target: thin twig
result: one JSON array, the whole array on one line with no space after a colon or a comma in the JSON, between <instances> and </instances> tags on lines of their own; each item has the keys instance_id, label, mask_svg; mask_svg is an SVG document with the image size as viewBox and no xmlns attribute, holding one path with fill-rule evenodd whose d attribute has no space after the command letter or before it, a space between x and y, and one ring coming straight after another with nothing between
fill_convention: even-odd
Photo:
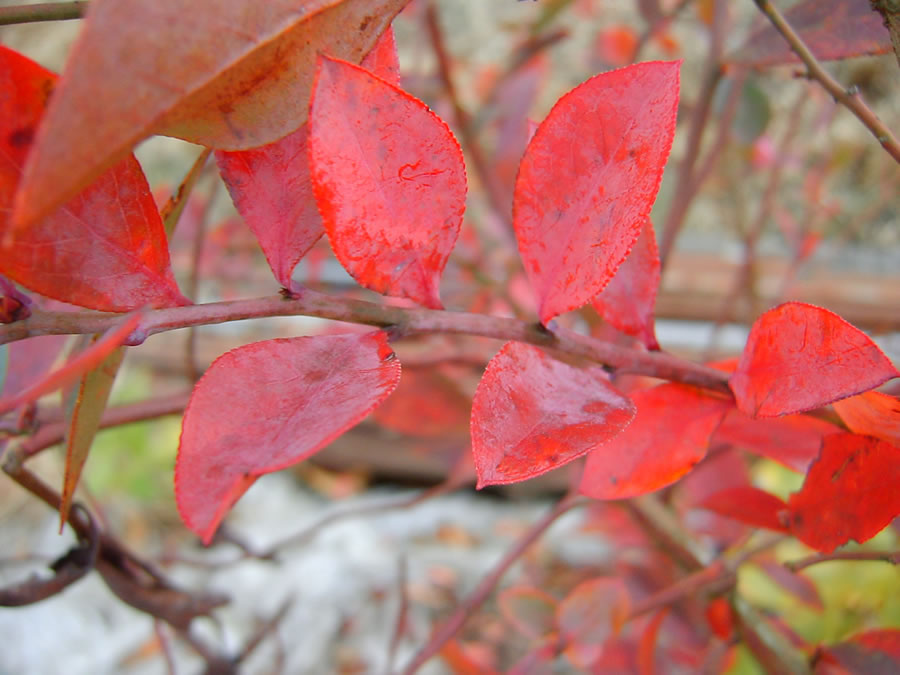
<instances>
[{"instance_id":1,"label":"thin twig","mask_svg":"<svg viewBox=\"0 0 900 675\"><path fill-rule=\"evenodd\" d=\"M437 8L433 1L426 6L425 17L426 26L437 61L441 79L454 112L454 116L460 133L461 140L469 157L470 163L484 188L492 209L506 222L510 221L511 204L507 204L488 164L475 133L470 116L462 104L452 77L450 57L446 49Z\"/></svg>"},{"instance_id":2,"label":"thin twig","mask_svg":"<svg viewBox=\"0 0 900 675\"><path fill-rule=\"evenodd\" d=\"M889 552L885 551L843 551L826 554L818 554L794 561L785 562L784 566L792 572L796 572L811 566L826 562L835 561L866 561L885 562L895 565L900 565L900 551Z\"/></svg>"},{"instance_id":3,"label":"thin twig","mask_svg":"<svg viewBox=\"0 0 900 675\"><path fill-rule=\"evenodd\" d=\"M849 109L875 137L882 147L900 164L900 143L890 130L864 102L855 88L849 89L845 88L824 69L807 46L786 20L779 10L768 0L754 0L756 5L782 35L807 68L808 77L819 82L834 99Z\"/></svg>"},{"instance_id":4,"label":"thin twig","mask_svg":"<svg viewBox=\"0 0 900 675\"><path fill-rule=\"evenodd\" d=\"M81 1L74 2L62 2L0 7L0 25L7 25L78 19L82 18L87 10L89 2Z\"/></svg>"},{"instance_id":5,"label":"thin twig","mask_svg":"<svg viewBox=\"0 0 900 675\"><path fill-rule=\"evenodd\" d=\"M245 319L303 315L382 327L394 326L397 334L404 336L429 333L464 334L523 342L604 364L614 369L676 381L729 394L727 374L662 352L644 352L587 337L562 328L549 329L537 324L510 318L432 309L391 307L372 302L330 296L303 288L290 298L278 296L147 310L142 315L137 327L124 343L131 345L140 344L151 335L183 327L221 323ZM121 323L121 315L96 312L51 312L35 311L28 319L0 326L0 345L38 335L57 334L89 334L101 332Z\"/></svg>"},{"instance_id":6,"label":"thin twig","mask_svg":"<svg viewBox=\"0 0 900 675\"><path fill-rule=\"evenodd\" d=\"M423 646L404 670L404 675L413 675L429 660L438 653L445 644L457 634L471 614L484 603L508 570L557 519L570 510L585 503L585 499L575 494L569 494L557 503L553 509L525 533L506 553L498 564L456 608L453 613L432 635L429 641Z\"/></svg>"},{"instance_id":7,"label":"thin twig","mask_svg":"<svg viewBox=\"0 0 900 675\"><path fill-rule=\"evenodd\" d=\"M398 608L386 659L385 674L390 675L394 672L394 666L397 651L407 624L409 601L407 590L408 562L404 554L398 560L397 588L398 600Z\"/></svg>"},{"instance_id":8,"label":"thin twig","mask_svg":"<svg viewBox=\"0 0 900 675\"><path fill-rule=\"evenodd\" d=\"M694 168L699 157L703 136L708 124L713 103L714 94L723 74L721 62L725 17L725 3L716 3L714 16L710 31L710 47L705 60L707 65L702 84L691 117L685 153L679 165L673 199L666 216L659 243L659 253L662 270L664 271L699 185L695 178Z\"/></svg>"}]
</instances>

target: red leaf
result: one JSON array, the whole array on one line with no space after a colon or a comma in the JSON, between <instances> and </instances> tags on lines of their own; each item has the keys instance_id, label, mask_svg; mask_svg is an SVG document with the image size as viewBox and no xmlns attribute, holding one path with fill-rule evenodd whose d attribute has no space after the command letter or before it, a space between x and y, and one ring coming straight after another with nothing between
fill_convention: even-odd
<instances>
[{"instance_id":1,"label":"red leaf","mask_svg":"<svg viewBox=\"0 0 900 675\"><path fill-rule=\"evenodd\" d=\"M384 427L403 433L424 437L443 437L455 435L468 435L471 412L471 401L460 390L452 378L435 369L423 370L406 369L396 390L373 414L376 421Z\"/></svg>"},{"instance_id":2,"label":"red leaf","mask_svg":"<svg viewBox=\"0 0 900 675\"><path fill-rule=\"evenodd\" d=\"M130 156L103 175L79 195L46 217L25 229L12 229L9 219L14 195L19 184L23 165L57 78L54 74L14 51L0 45L0 273L46 296L85 307L106 311L127 311L149 304L158 307L189 304L178 290L171 272L167 244L162 223L142 170L134 157Z\"/></svg>"},{"instance_id":3,"label":"red leaf","mask_svg":"<svg viewBox=\"0 0 900 675\"><path fill-rule=\"evenodd\" d=\"M881 18L868 3L851 0L806 0L796 4L784 12L785 18L819 60L843 59L855 56L888 53L891 49L891 41ZM770 24L748 37L745 45L727 58L727 62L758 66L766 66L799 61L799 59L779 32Z\"/></svg>"},{"instance_id":4,"label":"red leaf","mask_svg":"<svg viewBox=\"0 0 900 675\"><path fill-rule=\"evenodd\" d=\"M393 29L389 26L380 36L373 47L360 64L363 68L394 85L400 88L400 69L397 48Z\"/></svg>"},{"instance_id":5,"label":"red leaf","mask_svg":"<svg viewBox=\"0 0 900 675\"><path fill-rule=\"evenodd\" d=\"M618 632L625 621L630 610L630 597L622 579L614 577L597 577L581 583L573 589L559 605L556 618L561 640L567 645L566 654L575 666L584 668L595 662L602 655L603 645L607 638Z\"/></svg>"},{"instance_id":6,"label":"red leaf","mask_svg":"<svg viewBox=\"0 0 900 675\"><path fill-rule=\"evenodd\" d=\"M740 411L755 417L771 417L810 410L843 398L869 390L900 374L870 338L837 315L825 309L802 303L792 302L780 305L760 316L752 327L737 369L729 381Z\"/></svg>"},{"instance_id":7,"label":"red leaf","mask_svg":"<svg viewBox=\"0 0 900 675\"><path fill-rule=\"evenodd\" d=\"M850 430L856 433L874 436L900 447L900 400L896 397L874 391L870 391L843 400L834 402L833 406L835 410Z\"/></svg>"},{"instance_id":8,"label":"red leaf","mask_svg":"<svg viewBox=\"0 0 900 675\"><path fill-rule=\"evenodd\" d=\"M788 415L778 418L754 419L735 409L727 414L713 437L713 443L727 443L756 454L770 458L797 472L805 473L810 464L819 454L823 437L828 434L840 432L841 428L823 420L806 415Z\"/></svg>"},{"instance_id":9,"label":"red leaf","mask_svg":"<svg viewBox=\"0 0 900 675\"><path fill-rule=\"evenodd\" d=\"M777 497L752 486L739 486L720 491L706 498L699 506L723 516L729 517L744 523L755 526L782 532L788 532L780 515L788 506Z\"/></svg>"},{"instance_id":10,"label":"red leaf","mask_svg":"<svg viewBox=\"0 0 900 675\"><path fill-rule=\"evenodd\" d=\"M259 148L243 151L216 151L215 155L219 170L238 211L256 236L276 278L283 287L291 289L291 276L296 265L322 235L324 231L312 191L308 152L309 127L305 122L299 129L279 140ZM400 79L396 48L392 29L387 29L363 62L364 67L391 81Z\"/></svg>"},{"instance_id":11,"label":"red leaf","mask_svg":"<svg viewBox=\"0 0 900 675\"><path fill-rule=\"evenodd\" d=\"M900 448L875 438L846 433L825 436L820 457L811 467L800 491L791 495L788 501L790 530L797 538L814 549L828 553L852 539L860 543L869 540L889 524L900 512Z\"/></svg>"},{"instance_id":12,"label":"red leaf","mask_svg":"<svg viewBox=\"0 0 900 675\"><path fill-rule=\"evenodd\" d=\"M706 395L691 387L671 383L636 392L631 396L638 410L634 420L624 432L605 445L589 454L579 490L589 496L601 499L616 499L629 497L653 491L677 481L706 455L711 435L730 406L730 401Z\"/></svg>"},{"instance_id":13,"label":"red leaf","mask_svg":"<svg viewBox=\"0 0 900 675\"><path fill-rule=\"evenodd\" d=\"M665 607L657 611L647 624L641 634L638 649L638 659L639 675L653 675L659 671L655 666L658 636L660 628L670 609L669 607Z\"/></svg>"},{"instance_id":14,"label":"red leaf","mask_svg":"<svg viewBox=\"0 0 900 675\"><path fill-rule=\"evenodd\" d=\"M730 604L726 598L719 597L712 600L707 606L705 610L705 614L707 622L714 633L722 640L728 640L731 636L734 630L735 617Z\"/></svg>"},{"instance_id":15,"label":"red leaf","mask_svg":"<svg viewBox=\"0 0 900 675\"><path fill-rule=\"evenodd\" d=\"M31 223L74 195L129 152L139 141L156 132L221 149L244 150L272 142L297 129L306 119L317 53L326 52L358 63L408 0L269 0L250 7L242 0L224 0L186 4L184 0L95 0L91 5L79 37L70 54L65 72L27 165L14 216L17 228Z\"/></svg>"},{"instance_id":16,"label":"red leaf","mask_svg":"<svg viewBox=\"0 0 900 675\"><path fill-rule=\"evenodd\" d=\"M518 482L540 475L580 457L619 434L634 418L634 407L630 400L618 393L604 377L557 361L536 347L509 341L489 363L474 396L471 420L472 447L478 479L477 487Z\"/></svg>"},{"instance_id":17,"label":"red leaf","mask_svg":"<svg viewBox=\"0 0 900 675\"><path fill-rule=\"evenodd\" d=\"M595 76L561 98L534 134L521 162L514 193L514 223L520 251L529 279L539 298L539 318L545 324L559 314L583 306L604 289L634 244L655 200L675 129L679 82L679 62L654 62L638 64Z\"/></svg>"},{"instance_id":18,"label":"red leaf","mask_svg":"<svg viewBox=\"0 0 900 675\"><path fill-rule=\"evenodd\" d=\"M381 293L406 297L432 308L442 308L439 296L439 279L459 232L465 206L466 178L461 149L447 126L420 101L361 68L339 60L321 56L311 105L310 120L310 153L314 194L329 238L338 260L361 285Z\"/></svg>"},{"instance_id":19,"label":"red leaf","mask_svg":"<svg viewBox=\"0 0 900 675\"><path fill-rule=\"evenodd\" d=\"M208 544L226 512L260 475L282 469L310 456L357 423L394 390L400 377L400 366L388 344L385 332L278 339L245 345L220 356L197 383L185 413L175 472L176 502L186 524Z\"/></svg>"},{"instance_id":20,"label":"red leaf","mask_svg":"<svg viewBox=\"0 0 900 675\"><path fill-rule=\"evenodd\" d=\"M285 288L291 288L291 276L297 264L324 232L312 192L308 155L309 126L305 123L296 131L276 142L257 149L242 151L215 151L216 162L236 208L255 235L278 282Z\"/></svg>"},{"instance_id":21,"label":"red leaf","mask_svg":"<svg viewBox=\"0 0 900 675\"><path fill-rule=\"evenodd\" d=\"M871 630L858 634L843 642L819 649L823 661L841 666L853 675L889 675L900 671L900 630L889 628Z\"/></svg>"},{"instance_id":22,"label":"red leaf","mask_svg":"<svg viewBox=\"0 0 900 675\"><path fill-rule=\"evenodd\" d=\"M8 344L8 366L5 377L0 388L0 394L11 395L32 383L47 372L57 358L67 340L67 336L59 335L38 336Z\"/></svg>"},{"instance_id":23,"label":"red leaf","mask_svg":"<svg viewBox=\"0 0 900 675\"><path fill-rule=\"evenodd\" d=\"M649 218L643 224L641 233L632 249L607 286L593 301L594 308L602 317L620 331L639 338L650 350L658 350L659 346L655 334L653 318L656 296L660 281L661 269L656 241L652 223Z\"/></svg>"},{"instance_id":24,"label":"red leaf","mask_svg":"<svg viewBox=\"0 0 900 675\"><path fill-rule=\"evenodd\" d=\"M33 401L47 394L71 384L83 374L99 366L111 352L123 344L138 325L143 315L140 311L123 318L119 325L109 329L99 340L70 360L63 366L45 375L41 379L18 391L0 399L0 416L22 405Z\"/></svg>"}]
</instances>

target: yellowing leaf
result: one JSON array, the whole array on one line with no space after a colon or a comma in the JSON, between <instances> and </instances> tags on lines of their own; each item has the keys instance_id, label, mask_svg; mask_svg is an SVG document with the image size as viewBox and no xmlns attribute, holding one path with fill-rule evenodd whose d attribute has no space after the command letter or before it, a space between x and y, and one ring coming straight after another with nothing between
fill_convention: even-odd
<instances>
[{"instance_id":1,"label":"yellowing leaf","mask_svg":"<svg viewBox=\"0 0 900 675\"><path fill-rule=\"evenodd\" d=\"M125 347L118 347L112 351L100 365L82 375L77 386L73 387L66 397L66 459L64 483L60 507L60 530L67 521L75 490L105 409L112 386L125 353ZM101 337L96 334L91 340L92 345Z\"/></svg>"}]
</instances>

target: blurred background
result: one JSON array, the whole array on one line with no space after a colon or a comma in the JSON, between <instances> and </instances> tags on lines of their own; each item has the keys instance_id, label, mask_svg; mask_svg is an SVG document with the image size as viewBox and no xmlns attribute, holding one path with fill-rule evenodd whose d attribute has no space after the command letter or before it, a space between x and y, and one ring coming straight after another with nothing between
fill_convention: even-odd
<instances>
[{"instance_id":1,"label":"blurred background","mask_svg":"<svg viewBox=\"0 0 900 675\"><path fill-rule=\"evenodd\" d=\"M414 0L394 23L404 89L425 101L450 124L465 149L471 192L462 234L444 275L441 296L447 308L532 318L536 315L509 224L515 171L531 130L560 96L592 75L637 61L683 59L681 104L675 142L652 217L666 262L657 303L657 334L663 349L706 361L738 354L754 317L783 300L800 300L828 308L871 334L895 363L900 362L900 168L856 119L807 78L766 29L752 2L591 0ZM405 662L439 620L573 480L574 466L507 489L476 492L446 479L466 475L469 404L481 371L500 344L486 339L438 336L398 344L405 375L400 388L382 408L315 458L257 483L229 517L225 540L203 552L179 521L172 496L172 470L181 424L177 415L100 432L84 472L82 496L125 541L161 563L186 586L228 590L235 600L201 633L211 641L237 649L282 607L287 613L246 664L247 672L367 673ZM149 618L119 604L98 579L89 578L46 603L19 610L0 610L0 673L166 673L162 643ZM183 293L202 302L276 294L278 287L250 230L241 222L211 162L201 177L171 241L173 265ZM809 570L818 600L802 601L752 565L740 579L747 595L809 641L833 641L866 626L900 626L900 580L890 566L833 563ZM183 396L213 358L236 346L272 337L358 330L311 318L277 318L165 333L128 352L111 403L120 406L152 397ZM506 583L530 583L554 592L622 563L623 551L605 530L610 520L577 512L565 517L516 566ZM18 578L26 566L64 551L53 514L7 480L0 492L0 580ZM894 133L900 132L900 65L890 52L830 62L828 68L846 87L854 87ZM469 624L461 640L472 662L505 668L526 639L510 632L501 610L492 602ZM80 23L68 22L0 27L0 41L59 73ZM201 149L178 140L155 137L136 150L160 204L176 188ZM323 238L297 268L294 279L325 292L374 299L341 269ZM768 461L747 462L756 483L783 497L800 486L803 477ZM575 329L627 343L586 309L564 317ZM696 485L683 481L668 495L689 524L704 518L692 505ZM64 457L55 449L38 457L35 469L60 485ZM174 640L175 659L192 673L201 661ZM729 667L731 672L761 672L743 652ZM896 532L882 532L873 547L897 546ZM803 555L799 544L784 544L779 558ZM640 564L640 545L623 553L628 564ZM280 552L274 561L253 556L274 547ZM421 672L448 672L435 661ZM580 672L562 663L559 672Z\"/></svg>"}]
</instances>

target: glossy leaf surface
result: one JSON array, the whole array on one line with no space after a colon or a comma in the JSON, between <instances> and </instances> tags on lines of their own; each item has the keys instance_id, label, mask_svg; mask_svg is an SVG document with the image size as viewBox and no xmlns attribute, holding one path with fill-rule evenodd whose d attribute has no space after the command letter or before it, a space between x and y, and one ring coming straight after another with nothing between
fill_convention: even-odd
<instances>
[{"instance_id":1,"label":"glossy leaf surface","mask_svg":"<svg viewBox=\"0 0 900 675\"><path fill-rule=\"evenodd\" d=\"M56 93L27 168L17 203L16 224L32 223L69 199L125 155L142 139L157 132L223 150L247 149L269 143L297 129L306 120L316 55L323 51L358 63L408 0L268 0L262 4L233 0L199 3L188 0L95 0L91 5L78 40L72 49L62 82Z\"/></svg>"},{"instance_id":2,"label":"glossy leaf surface","mask_svg":"<svg viewBox=\"0 0 900 675\"><path fill-rule=\"evenodd\" d=\"M679 62L648 62L597 75L562 97L537 129L522 158L514 192L513 220L520 252L528 277L538 297L540 321L545 324L557 315L589 303L608 284L638 238L655 198L674 135L679 89Z\"/></svg>"},{"instance_id":3,"label":"glossy leaf surface","mask_svg":"<svg viewBox=\"0 0 900 675\"><path fill-rule=\"evenodd\" d=\"M255 149L240 151L215 151L216 162L237 210L254 233L278 282L285 288L291 288L291 275L298 262L320 238L324 231L312 191L309 164L309 127L306 122L297 130L274 142ZM393 30L387 29L362 63L364 67L393 82L399 81L399 68Z\"/></svg>"},{"instance_id":4,"label":"glossy leaf surface","mask_svg":"<svg viewBox=\"0 0 900 675\"><path fill-rule=\"evenodd\" d=\"M791 495L788 501L791 533L812 548L827 553L853 539L861 544L872 538L900 514L900 448L877 438L846 433L825 436L820 457L811 467L800 491Z\"/></svg>"},{"instance_id":5,"label":"glossy leaf surface","mask_svg":"<svg viewBox=\"0 0 900 675\"><path fill-rule=\"evenodd\" d=\"M100 365L84 374L68 394L65 401L65 420L66 426L65 437L66 455L64 480L60 506L60 531L67 521L73 498L85 463L97 431L119 368L125 356L125 347L118 347L111 352ZM91 342L96 342L99 336L94 336Z\"/></svg>"},{"instance_id":6,"label":"glossy leaf surface","mask_svg":"<svg viewBox=\"0 0 900 675\"><path fill-rule=\"evenodd\" d=\"M891 51L891 39L880 16L873 10L869 3L852 0L804 0L788 8L783 16L819 60L833 60L865 55L883 54ZM725 59L730 62L756 66L767 66L800 61L781 34L771 24L767 23L762 29L750 35L743 47Z\"/></svg>"},{"instance_id":7,"label":"glossy leaf surface","mask_svg":"<svg viewBox=\"0 0 900 675\"><path fill-rule=\"evenodd\" d=\"M516 342L508 342L488 364L473 400L471 423L472 447L478 479L478 488L494 484L514 483L540 475L580 457L620 434L634 418L634 406L628 398L617 392L601 374L579 369L555 360L536 347Z\"/></svg>"},{"instance_id":8,"label":"glossy leaf surface","mask_svg":"<svg viewBox=\"0 0 900 675\"><path fill-rule=\"evenodd\" d=\"M593 301L594 308L605 320L624 333L637 337L651 350L659 350L654 328L654 308L661 275L660 261L653 226L649 218L644 223L636 243L607 286Z\"/></svg>"},{"instance_id":9,"label":"glossy leaf surface","mask_svg":"<svg viewBox=\"0 0 900 675\"><path fill-rule=\"evenodd\" d=\"M179 292L171 272L168 249L162 223L142 170L133 156L129 156L99 178L78 196L26 229L14 229L9 219L14 197L33 138L57 79L55 75L27 58L0 45L0 273L45 296L89 308L107 311L127 311L148 304L159 307L186 304L187 300Z\"/></svg>"},{"instance_id":10,"label":"glossy leaf surface","mask_svg":"<svg viewBox=\"0 0 900 675\"><path fill-rule=\"evenodd\" d=\"M771 417L810 410L849 396L867 391L900 374L890 361L867 335L830 311L806 303L789 302L781 305L761 315L753 325L737 368L729 382L740 411L754 417Z\"/></svg>"},{"instance_id":11,"label":"glossy leaf surface","mask_svg":"<svg viewBox=\"0 0 900 675\"><path fill-rule=\"evenodd\" d=\"M637 412L633 422L624 432L608 443L589 454L579 491L589 496L601 499L617 499L631 497L653 491L677 481L706 455L710 437L731 405L729 401L707 395L691 387L670 383L639 391L632 395Z\"/></svg>"},{"instance_id":12,"label":"glossy leaf surface","mask_svg":"<svg viewBox=\"0 0 900 675\"><path fill-rule=\"evenodd\" d=\"M361 285L384 294L406 297L431 308L442 308L439 296L440 276L458 235L465 206L466 178L461 149L447 126L420 101L365 70L345 62L324 57L320 59L310 115L310 153L314 194L331 244L339 261Z\"/></svg>"},{"instance_id":13,"label":"glossy leaf surface","mask_svg":"<svg viewBox=\"0 0 900 675\"><path fill-rule=\"evenodd\" d=\"M768 457L797 472L804 473L819 453L823 437L828 434L840 432L841 428L823 420L807 415L787 415L776 418L752 418L734 408L726 416L714 434L713 443L728 443L757 455Z\"/></svg>"},{"instance_id":14,"label":"glossy leaf surface","mask_svg":"<svg viewBox=\"0 0 900 675\"><path fill-rule=\"evenodd\" d=\"M259 476L281 469L312 455L363 418L396 388L401 368L387 342L386 334L379 331L369 333L268 340L239 347L219 357L198 382L186 410L175 470L176 502L186 525L208 543L226 512Z\"/></svg>"},{"instance_id":15,"label":"glossy leaf surface","mask_svg":"<svg viewBox=\"0 0 900 675\"><path fill-rule=\"evenodd\" d=\"M788 506L776 496L749 485L729 488L710 495L699 506L723 516L729 517L750 525L783 532L788 532L780 515Z\"/></svg>"},{"instance_id":16,"label":"glossy leaf surface","mask_svg":"<svg viewBox=\"0 0 900 675\"><path fill-rule=\"evenodd\" d=\"M833 407L847 427L853 432L877 437L900 447L900 401L897 397L874 391L870 391L858 395L834 402Z\"/></svg>"}]
</instances>

